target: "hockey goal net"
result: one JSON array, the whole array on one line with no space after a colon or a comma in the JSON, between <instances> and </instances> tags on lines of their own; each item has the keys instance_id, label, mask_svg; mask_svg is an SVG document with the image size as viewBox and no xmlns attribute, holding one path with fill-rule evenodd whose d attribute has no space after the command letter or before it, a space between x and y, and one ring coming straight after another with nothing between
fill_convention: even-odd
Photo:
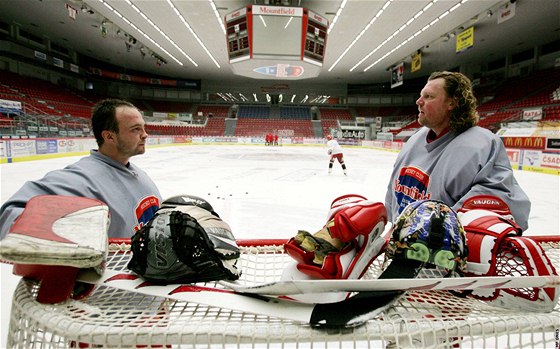
<instances>
[{"instance_id":1,"label":"hockey goal net","mask_svg":"<svg viewBox=\"0 0 560 349\"><path fill-rule=\"evenodd\" d=\"M334 330L320 330L301 323L192 303L148 296L99 285L90 296L81 301L70 300L57 304L41 304L34 299L38 287L31 281L21 279L13 296L7 343L10 348L113 348L118 347L143 348L323 348L560 348L560 307L558 303L551 313L522 312L494 307L469 297L462 298L445 291L410 291L382 315L357 328ZM243 273L241 281L252 283L278 280L289 258L283 251L281 240L246 240L240 242L242 249L241 266ZM107 268L124 271L130 257L129 244L121 241L112 241ZM560 237L546 237L537 239L556 268L560 270ZM365 276L372 278L379 274L382 258L378 258Z\"/></svg>"}]
</instances>

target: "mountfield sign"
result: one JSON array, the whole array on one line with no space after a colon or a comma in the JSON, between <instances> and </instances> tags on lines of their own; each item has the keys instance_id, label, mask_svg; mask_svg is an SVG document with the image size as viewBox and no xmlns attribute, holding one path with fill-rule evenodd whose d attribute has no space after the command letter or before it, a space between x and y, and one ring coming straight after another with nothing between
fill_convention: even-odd
<instances>
[{"instance_id":1,"label":"mountfield sign","mask_svg":"<svg viewBox=\"0 0 560 349\"><path fill-rule=\"evenodd\" d=\"M303 8L284 7L274 6L256 6L252 8L253 14L260 15L288 16L303 17Z\"/></svg>"}]
</instances>

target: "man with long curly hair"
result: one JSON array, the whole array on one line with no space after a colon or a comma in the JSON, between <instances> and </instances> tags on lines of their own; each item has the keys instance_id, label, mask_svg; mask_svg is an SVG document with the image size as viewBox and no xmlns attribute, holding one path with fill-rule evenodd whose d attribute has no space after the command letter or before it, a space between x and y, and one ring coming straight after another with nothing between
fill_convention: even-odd
<instances>
[{"instance_id":1,"label":"man with long curly hair","mask_svg":"<svg viewBox=\"0 0 560 349\"><path fill-rule=\"evenodd\" d=\"M500 138L489 130L476 126L479 119L476 109L478 103L473 93L471 81L462 73L442 71L432 73L416 102L418 109L418 122L422 126L404 145L396 160L389 184L385 202L390 221L395 219L408 204L418 200L429 199L441 201L458 211L468 199L475 197L493 197L503 200L509 207L511 214L519 226L525 231L528 226L528 218L531 205L529 199L516 180L504 146Z\"/></svg>"}]
</instances>

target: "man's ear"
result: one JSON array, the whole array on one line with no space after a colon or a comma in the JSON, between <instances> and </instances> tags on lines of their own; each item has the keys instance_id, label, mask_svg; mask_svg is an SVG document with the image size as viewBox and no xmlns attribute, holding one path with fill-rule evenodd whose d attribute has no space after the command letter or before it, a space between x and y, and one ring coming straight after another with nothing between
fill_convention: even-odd
<instances>
[{"instance_id":1,"label":"man's ear","mask_svg":"<svg viewBox=\"0 0 560 349\"><path fill-rule=\"evenodd\" d=\"M114 133L108 130L103 130L101 134L104 140L107 141L113 141L115 136Z\"/></svg>"},{"instance_id":2,"label":"man's ear","mask_svg":"<svg viewBox=\"0 0 560 349\"><path fill-rule=\"evenodd\" d=\"M448 110L450 110L450 111L456 108L457 107L457 103L455 99L451 98L449 100L448 106Z\"/></svg>"}]
</instances>

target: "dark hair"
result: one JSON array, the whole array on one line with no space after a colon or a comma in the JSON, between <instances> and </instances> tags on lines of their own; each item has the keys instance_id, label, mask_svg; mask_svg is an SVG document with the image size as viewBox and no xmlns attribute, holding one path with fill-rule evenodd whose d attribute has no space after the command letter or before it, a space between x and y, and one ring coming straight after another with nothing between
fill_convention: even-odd
<instances>
[{"instance_id":1,"label":"dark hair","mask_svg":"<svg viewBox=\"0 0 560 349\"><path fill-rule=\"evenodd\" d=\"M477 106L477 101L472 89L472 85L470 79L461 73L455 72L442 71L442 72L433 72L428 79L428 81L440 78L445 79L444 88L448 96L454 100L456 104L455 108L451 112L449 123L450 130L460 133L476 125L479 120L479 116L476 110Z\"/></svg>"},{"instance_id":2,"label":"dark hair","mask_svg":"<svg viewBox=\"0 0 560 349\"><path fill-rule=\"evenodd\" d=\"M95 104L92 113L92 129L98 146L102 145L104 141L102 135L102 131L107 130L117 133L119 132L118 125L116 118L116 108L124 106L133 108L137 108L133 104L127 101L119 99L105 99Z\"/></svg>"}]
</instances>

